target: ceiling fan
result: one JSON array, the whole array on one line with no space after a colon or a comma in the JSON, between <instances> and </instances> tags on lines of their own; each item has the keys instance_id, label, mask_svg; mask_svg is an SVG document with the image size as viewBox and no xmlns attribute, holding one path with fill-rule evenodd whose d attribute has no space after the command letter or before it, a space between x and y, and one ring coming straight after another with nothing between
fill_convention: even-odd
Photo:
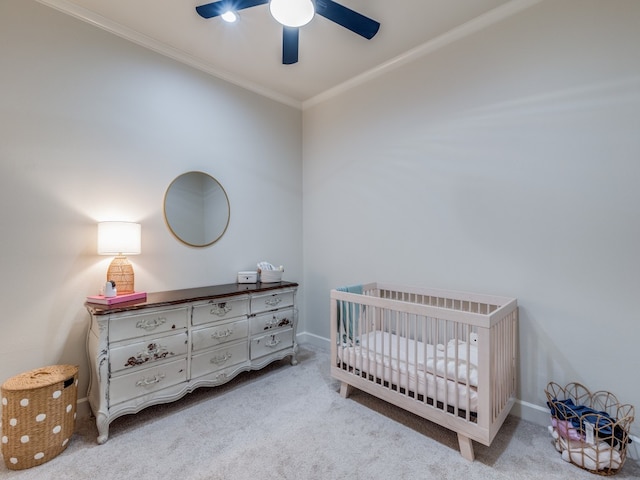
<instances>
[{"instance_id":1,"label":"ceiling fan","mask_svg":"<svg viewBox=\"0 0 640 480\"><path fill-rule=\"evenodd\" d=\"M233 14L237 11L269 3L272 16L283 25L282 63L289 65L298 62L299 28L309 22L316 13L367 39L373 38L379 30L380 23L340 4L331 0L220 0L207 4L196 6L197 13L204 18L209 18Z\"/></svg>"}]
</instances>

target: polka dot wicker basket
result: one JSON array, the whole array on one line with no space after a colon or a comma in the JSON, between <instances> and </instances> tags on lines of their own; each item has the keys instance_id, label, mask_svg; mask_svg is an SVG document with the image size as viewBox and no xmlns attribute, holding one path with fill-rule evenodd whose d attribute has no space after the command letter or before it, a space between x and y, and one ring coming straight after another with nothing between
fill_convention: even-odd
<instances>
[{"instance_id":1,"label":"polka dot wicker basket","mask_svg":"<svg viewBox=\"0 0 640 480\"><path fill-rule=\"evenodd\" d=\"M66 448L75 429L77 397L78 367L69 365L56 365L36 369L10 378L1 386L2 420L1 442L3 457L8 470L21 470L42 464L54 458Z\"/></svg>"}]
</instances>

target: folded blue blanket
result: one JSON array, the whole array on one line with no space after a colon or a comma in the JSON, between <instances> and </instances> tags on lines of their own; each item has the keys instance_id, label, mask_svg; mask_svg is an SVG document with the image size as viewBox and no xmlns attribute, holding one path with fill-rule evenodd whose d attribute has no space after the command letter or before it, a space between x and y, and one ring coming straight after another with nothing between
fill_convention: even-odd
<instances>
[{"instance_id":1,"label":"folded blue blanket","mask_svg":"<svg viewBox=\"0 0 640 480\"><path fill-rule=\"evenodd\" d=\"M338 301L338 312L339 322L342 321L344 332L342 341L346 343L352 343L354 340L354 335L358 328L359 309L360 305L350 302ZM338 291L357 294L363 294L363 289L362 285L352 285L350 286L339 287L335 289Z\"/></svg>"},{"instance_id":2,"label":"folded blue blanket","mask_svg":"<svg viewBox=\"0 0 640 480\"><path fill-rule=\"evenodd\" d=\"M589 407L579 405L575 405L572 399L558 400L554 398L552 402L547 402L551 412L551 415L560 420L570 421L573 427L583 432L585 431L585 423L591 423L595 428L595 432L599 439L608 443L612 446L623 445L633 442L623 428L616 424L616 422L607 412L601 411L597 411Z\"/></svg>"}]
</instances>

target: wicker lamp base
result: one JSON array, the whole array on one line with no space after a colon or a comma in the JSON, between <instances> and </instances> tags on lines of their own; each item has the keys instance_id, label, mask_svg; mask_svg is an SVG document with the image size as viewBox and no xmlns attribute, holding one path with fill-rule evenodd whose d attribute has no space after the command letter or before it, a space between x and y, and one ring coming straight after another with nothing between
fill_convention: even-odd
<instances>
[{"instance_id":1,"label":"wicker lamp base","mask_svg":"<svg viewBox=\"0 0 640 480\"><path fill-rule=\"evenodd\" d=\"M117 255L110 264L107 273L107 281L114 281L115 283L118 294L127 294L134 293L134 274L133 267L125 255Z\"/></svg>"}]
</instances>

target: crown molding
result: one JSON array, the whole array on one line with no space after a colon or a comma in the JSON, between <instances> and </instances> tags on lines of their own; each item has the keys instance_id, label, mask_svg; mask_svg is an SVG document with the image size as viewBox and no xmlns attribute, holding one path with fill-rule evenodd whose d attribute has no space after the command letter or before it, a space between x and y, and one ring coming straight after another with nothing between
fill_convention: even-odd
<instances>
[{"instance_id":1,"label":"crown molding","mask_svg":"<svg viewBox=\"0 0 640 480\"><path fill-rule=\"evenodd\" d=\"M93 25L139 45L235 85L294 108L301 109L301 102L293 98L268 89L256 83L247 81L224 70L214 68L195 57L183 51L167 45L157 40L142 34L98 14L65 0L37 0L38 2Z\"/></svg>"},{"instance_id":2,"label":"crown molding","mask_svg":"<svg viewBox=\"0 0 640 480\"><path fill-rule=\"evenodd\" d=\"M77 5L67 0L36 0L40 3L84 21L137 44L230 83L276 101L295 108L304 110L366 83L380 76L442 48L454 42L477 32L544 1L545 0L513 0L473 19L439 36L392 59L302 102L289 96L268 89L257 83L247 81L224 70L214 68L210 65L183 51L167 45Z\"/></svg>"},{"instance_id":3,"label":"crown molding","mask_svg":"<svg viewBox=\"0 0 640 480\"><path fill-rule=\"evenodd\" d=\"M475 33L539 3L544 0L513 0L505 4L475 18L433 39L365 72L322 93L302 102L302 109L304 110L370 81L380 76L442 48L458 40Z\"/></svg>"}]
</instances>

